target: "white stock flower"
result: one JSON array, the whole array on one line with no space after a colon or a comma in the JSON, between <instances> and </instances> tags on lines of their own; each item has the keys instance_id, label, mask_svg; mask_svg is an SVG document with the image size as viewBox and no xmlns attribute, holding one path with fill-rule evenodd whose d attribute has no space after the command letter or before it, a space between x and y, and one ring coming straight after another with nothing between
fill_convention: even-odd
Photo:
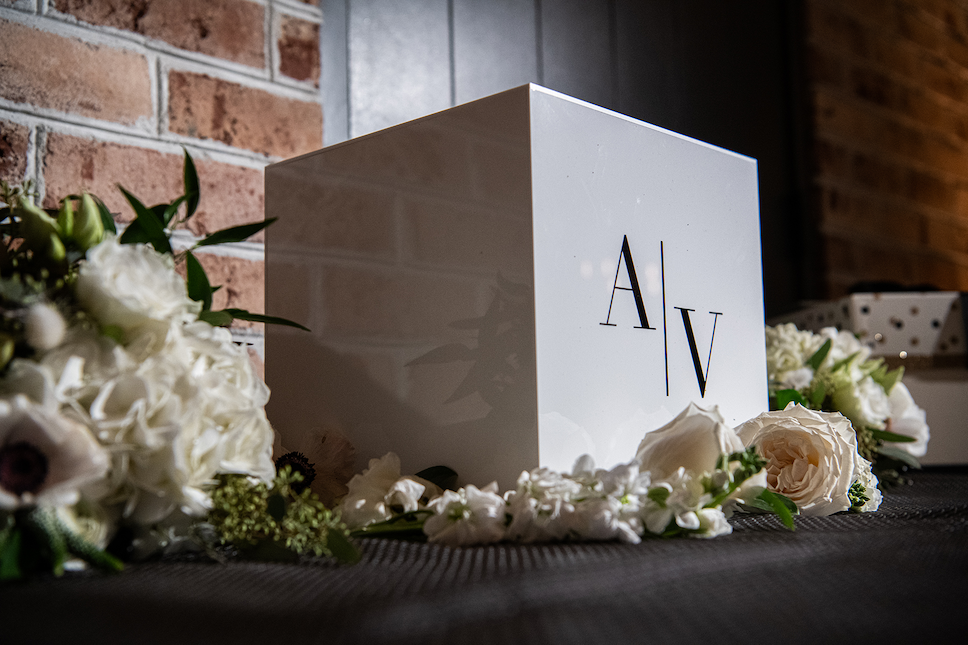
<instances>
[{"instance_id":1,"label":"white stock flower","mask_svg":"<svg viewBox=\"0 0 968 645\"><path fill-rule=\"evenodd\" d=\"M773 327L767 326L765 330L768 379L772 389L799 388L794 382L800 383L808 374L812 379L812 370L804 364L819 348L823 341L810 332L798 330L792 322Z\"/></svg>"},{"instance_id":2,"label":"white stock flower","mask_svg":"<svg viewBox=\"0 0 968 645\"><path fill-rule=\"evenodd\" d=\"M424 525L424 531L430 542L439 543L454 547L498 542L504 538L507 502L497 493L497 485L493 482L481 490L471 484L455 492L447 490L440 496L431 501L427 506L436 513L427 519Z\"/></svg>"},{"instance_id":3,"label":"white stock flower","mask_svg":"<svg viewBox=\"0 0 968 645\"><path fill-rule=\"evenodd\" d=\"M823 516L846 510L850 507L848 492L853 481L858 458L856 436L849 420L839 413L816 412L792 403L784 410L764 413L738 427L738 434L747 446L755 446L768 463L766 467L769 489L787 496L795 502L803 515Z\"/></svg>"},{"instance_id":4,"label":"white stock flower","mask_svg":"<svg viewBox=\"0 0 968 645\"><path fill-rule=\"evenodd\" d=\"M516 489L507 493L508 511L513 518L507 530L509 538L525 542L538 542L562 539L567 533L571 525L562 518L574 512L573 498L583 489L580 483L557 472L546 468L537 468L531 471L525 471L518 477Z\"/></svg>"},{"instance_id":5,"label":"white stock flower","mask_svg":"<svg viewBox=\"0 0 968 645\"><path fill-rule=\"evenodd\" d=\"M744 445L734 430L726 425L717 407L707 411L690 402L687 408L668 424L645 435L638 448L636 458L643 471L649 471L654 480L670 477L681 467L697 475L714 470L721 455L744 450Z\"/></svg>"},{"instance_id":6,"label":"white stock flower","mask_svg":"<svg viewBox=\"0 0 968 645\"><path fill-rule=\"evenodd\" d=\"M869 512L876 511L879 507L882 501L882 494L878 487L878 480L872 471L872 463L859 456L856 465L853 479L864 487L868 500L864 505L856 510L859 512Z\"/></svg>"},{"instance_id":7,"label":"white stock flower","mask_svg":"<svg viewBox=\"0 0 968 645\"><path fill-rule=\"evenodd\" d=\"M107 454L83 426L20 395L7 399L0 399L0 509L11 510L27 505L60 506L78 502L80 488L105 477L110 462Z\"/></svg>"},{"instance_id":8,"label":"white stock flower","mask_svg":"<svg viewBox=\"0 0 968 645\"><path fill-rule=\"evenodd\" d=\"M160 254L146 244L119 244L113 236L106 236L103 242L87 251L86 261L81 262L76 285L76 294L85 310L101 324L117 326L128 333L144 326L167 326L169 322L186 323L196 319L202 305L188 297L184 280L175 272L173 259L169 255Z\"/></svg>"},{"instance_id":9,"label":"white stock flower","mask_svg":"<svg viewBox=\"0 0 968 645\"><path fill-rule=\"evenodd\" d=\"M915 457L923 457L927 451L927 445L930 438L930 431L926 419L926 414L924 410L917 406L907 387L902 383L898 382L893 387L888 398L890 409L888 431L915 438L915 442L897 442L890 445L907 452Z\"/></svg>"},{"instance_id":10,"label":"white stock flower","mask_svg":"<svg viewBox=\"0 0 968 645\"><path fill-rule=\"evenodd\" d=\"M732 527L728 522L726 516L722 510L714 508L705 508L697 511L697 517L699 521L699 528L698 532L689 534L690 537L705 538L713 538L722 535L729 535L732 531Z\"/></svg>"}]
</instances>

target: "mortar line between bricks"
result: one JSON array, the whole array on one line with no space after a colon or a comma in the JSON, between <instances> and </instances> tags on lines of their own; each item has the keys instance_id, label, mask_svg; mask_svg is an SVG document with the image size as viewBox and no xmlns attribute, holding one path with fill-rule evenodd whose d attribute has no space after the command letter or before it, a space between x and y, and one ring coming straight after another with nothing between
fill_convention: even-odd
<instances>
[{"instance_id":1,"label":"mortar line between bricks","mask_svg":"<svg viewBox=\"0 0 968 645\"><path fill-rule=\"evenodd\" d=\"M309 81L303 83L293 80L287 83L275 83L271 81L267 68L255 68L212 56L178 48L163 41L113 27L89 25L75 20L69 15L53 13L39 15L5 7L0 7L0 19L7 19L15 23L66 38L72 38L90 44L118 49L144 56L149 52L180 62L179 69L200 73L293 99L318 103L318 89Z\"/></svg>"},{"instance_id":2,"label":"mortar line between bricks","mask_svg":"<svg viewBox=\"0 0 968 645\"><path fill-rule=\"evenodd\" d=\"M278 78L276 57L274 53L276 49L274 45L275 35L275 13L274 9L275 3L269 2L266 6L263 17L263 30L264 32L263 45L264 56L267 63L267 67L268 77L271 82L277 82Z\"/></svg>"},{"instance_id":3,"label":"mortar line between bricks","mask_svg":"<svg viewBox=\"0 0 968 645\"><path fill-rule=\"evenodd\" d=\"M61 113L47 114L39 113L41 109L29 105L22 108L16 105L7 105L7 101L0 99L0 118L28 125L40 125L53 126L59 132L103 142L138 146L164 153L181 154L181 147L203 151L212 155L210 159L253 169L261 169L277 159L273 157L268 157L257 152L239 148L231 148L219 142L190 138L168 133L162 137L141 131L127 129L123 125L113 129L111 122L89 120L83 117ZM67 129L57 129L56 125L67 126Z\"/></svg>"}]
</instances>

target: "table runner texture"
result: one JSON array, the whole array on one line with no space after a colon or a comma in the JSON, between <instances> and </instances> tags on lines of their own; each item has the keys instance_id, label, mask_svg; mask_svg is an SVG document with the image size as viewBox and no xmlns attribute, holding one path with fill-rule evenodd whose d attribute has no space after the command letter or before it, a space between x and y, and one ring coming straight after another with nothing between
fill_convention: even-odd
<instances>
[{"instance_id":1,"label":"table runner texture","mask_svg":"<svg viewBox=\"0 0 968 645\"><path fill-rule=\"evenodd\" d=\"M119 577L87 572L0 586L0 641L7 643L97 642L102 643L533 643L799 642L850 643L949 640L968 630L968 468L941 468L913 474L914 483L890 490L877 513L797 518L797 532L790 533L772 516L737 515L733 534L715 539L646 540L638 546L615 543L503 544L459 549L385 539L363 541L363 561L347 567L312 558L296 565L232 561L226 565L178 560L133 564Z\"/></svg>"}]
</instances>

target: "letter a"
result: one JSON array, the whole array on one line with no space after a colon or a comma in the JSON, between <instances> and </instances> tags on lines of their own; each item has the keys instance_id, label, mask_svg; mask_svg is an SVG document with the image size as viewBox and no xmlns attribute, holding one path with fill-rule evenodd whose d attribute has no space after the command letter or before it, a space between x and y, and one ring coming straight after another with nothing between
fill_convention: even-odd
<instances>
[{"instance_id":1,"label":"letter a","mask_svg":"<svg viewBox=\"0 0 968 645\"><path fill-rule=\"evenodd\" d=\"M615 276L608 314L605 322L599 325L616 326L609 321L616 290L632 291L640 321L640 325L634 328L649 329L656 329L649 325L643 299L640 290L628 241L627 236L623 236L623 242ZM623 259L624 260L630 284L630 288L617 286L617 282Z\"/></svg>"},{"instance_id":2,"label":"letter a","mask_svg":"<svg viewBox=\"0 0 968 645\"><path fill-rule=\"evenodd\" d=\"M688 311L689 312L695 310L678 307L674 307L680 310L685 330L689 344L699 386L702 398L704 398L715 332L716 323L721 312L708 312L714 315L714 321L705 371L702 369L695 338Z\"/></svg>"}]
</instances>

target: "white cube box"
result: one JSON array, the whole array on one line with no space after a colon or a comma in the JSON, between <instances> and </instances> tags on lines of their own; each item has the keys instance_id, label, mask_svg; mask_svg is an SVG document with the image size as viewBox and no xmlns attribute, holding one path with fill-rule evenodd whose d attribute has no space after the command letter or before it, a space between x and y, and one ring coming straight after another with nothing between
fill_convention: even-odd
<instances>
[{"instance_id":1,"label":"white cube box","mask_svg":"<svg viewBox=\"0 0 968 645\"><path fill-rule=\"evenodd\" d=\"M512 485L521 471L541 465L565 471L586 452L603 468L631 459L644 433L668 421L692 401L708 408L717 404L731 425L744 421L767 408L756 161L530 84L270 166L266 170L266 212L280 220L267 231L267 312L306 324L312 333L276 326L266 328L266 376L272 392L267 414L284 439L319 427L340 429L356 448L358 467L391 450L400 455L405 473L440 464L456 469L464 483Z\"/></svg>"}]
</instances>

